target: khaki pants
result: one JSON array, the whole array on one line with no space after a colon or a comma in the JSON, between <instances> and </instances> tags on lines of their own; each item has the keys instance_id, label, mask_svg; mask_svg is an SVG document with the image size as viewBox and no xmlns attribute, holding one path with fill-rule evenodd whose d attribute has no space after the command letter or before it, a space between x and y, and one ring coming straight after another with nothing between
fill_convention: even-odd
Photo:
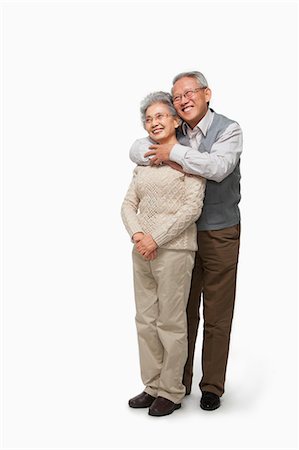
<instances>
[{"instance_id":1,"label":"khaki pants","mask_svg":"<svg viewBox=\"0 0 299 450\"><path fill-rule=\"evenodd\" d=\"M161 396L179 404L185 394L185 387L182 383L183 370L187 357L187 331L186 308L190 287L195 252L182 250L171 250L160 248L156 259L152 261L147 261L133 248L133 263L136 310L136 322L138 338L141 373L142 380L145 386L145 392L155 397Z\"/></svg>"},{"instance_id":2,"label":"khaki pants","mask_svg":"<svg viewBox=\"0 0 299 450\"><path fill-rule=\"evenodd\" d=\"M221 396L224 391L225 376L229 349L230 334L235 300L236 280L240 235L240 225L214 231L198 231L198 250L196 254L191 286L187 309L188 331L188 358L185 366L183 382L188 392L191 387L193 371L193 364L195 345L199 323L199 308L202 295L203 301L204 333L202 355L202 378L199 386L202 391L209 391Z\"/></svg>"}]
</instances>

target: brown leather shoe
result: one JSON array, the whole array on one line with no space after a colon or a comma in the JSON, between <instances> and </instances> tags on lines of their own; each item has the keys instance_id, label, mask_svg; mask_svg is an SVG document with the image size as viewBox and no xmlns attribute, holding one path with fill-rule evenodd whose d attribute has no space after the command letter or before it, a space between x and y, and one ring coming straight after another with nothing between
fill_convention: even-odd
<instances>
[{"instance_id":1,"label":"brown leather shoe","mask_svg":"<svg viewBox=\"0 0 299 450\"><path fill-rule=\"evenodd\" d=\"M136 396L128 401L129 406L133 408L147 408L151 406L155 399L156 398L152 396L145 392L142 392L142 393Z\"/></svg>"},{"instance_id":2,"label":"brown leather shoe","mask_svg":"<svg viewBox=\"0 0 299 450\"><path fill-rule=\"evenodd\" d=\"M154 416L163 416L171 414L172 412L181 407L181 403L177 404L163 397L159 396L158 396L152 404L150 408L149 409L149 415Z\"/></svg>"}]
</instances>

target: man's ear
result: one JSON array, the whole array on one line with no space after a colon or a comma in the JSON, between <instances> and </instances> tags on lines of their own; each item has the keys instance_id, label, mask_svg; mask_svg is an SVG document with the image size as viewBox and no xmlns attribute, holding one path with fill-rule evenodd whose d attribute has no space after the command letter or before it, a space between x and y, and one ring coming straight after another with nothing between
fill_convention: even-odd
<instances>
[{"instance_id":1,"label":"man's ear","mask_svg":"<svg viewBox=\"0 0 299 450\"><path fill-rule=\"evenodd\" d=\"M206 88L205 91L205 97L207 104L211 99L212 93L210 88Z\"/></svg>"}]
</instances>

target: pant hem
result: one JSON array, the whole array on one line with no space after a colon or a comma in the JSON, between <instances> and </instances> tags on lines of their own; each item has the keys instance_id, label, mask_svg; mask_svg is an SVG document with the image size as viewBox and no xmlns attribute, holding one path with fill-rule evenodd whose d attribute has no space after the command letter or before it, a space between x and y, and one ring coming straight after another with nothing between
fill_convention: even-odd
<instances>
[{"instance_id":1,"label":"pant hem","mask_svg":"<svg viewBox=\"0 0 299 450\"><path fill-rule=\"evenodd\" d=\"M158 396L165 398L171 401L176 404L182 403L181 402L185 396L185 393L179 396L177 395L172 395L166 392L162 391L158 391Z\"/></svg>"},{"instance_id":2,"label":"pant hem","mask_svg":"<svg viewBox=\"0 0 299 450\"><path fill-rule=\"evenodd\" d=\"M144 390L144 392L145 392L153 397L157 397L158 395L157 390L153 390L152 388L148 387L147 386Z\"/></svg>"},{"instance_id":3,"label":"pant hem","mask_svg":"<svg viewBox=\"0 0 299 450\"><path fill-rule=\"evenodd\" d=\"M201 393L202 392L210 392L215 394L220 397L223 395L223 392L222 392L218 389L212 386L208 386L202 387L200 386Z\"/></svg>"}]
</instances>

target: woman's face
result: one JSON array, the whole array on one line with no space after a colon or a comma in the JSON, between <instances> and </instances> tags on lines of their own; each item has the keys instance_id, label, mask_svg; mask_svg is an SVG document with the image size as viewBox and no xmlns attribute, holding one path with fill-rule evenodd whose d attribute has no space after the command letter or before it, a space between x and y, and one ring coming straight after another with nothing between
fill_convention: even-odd
<instances>
[{"instance_id":1,"label":"woman's face","mask_svg":"<svg viewBox=\"0 0 299 450\"><path fill-rule=\"evenodd\" d=\"M164 143L171 140L171 139L175 138L175 131L179 124L179 118L172 116L170 111L167 105L163 103L155 103L148 107L146 111L145 118L145 128L149 135L151 139L160 143Z\"/></svg>"}]
</instances>

